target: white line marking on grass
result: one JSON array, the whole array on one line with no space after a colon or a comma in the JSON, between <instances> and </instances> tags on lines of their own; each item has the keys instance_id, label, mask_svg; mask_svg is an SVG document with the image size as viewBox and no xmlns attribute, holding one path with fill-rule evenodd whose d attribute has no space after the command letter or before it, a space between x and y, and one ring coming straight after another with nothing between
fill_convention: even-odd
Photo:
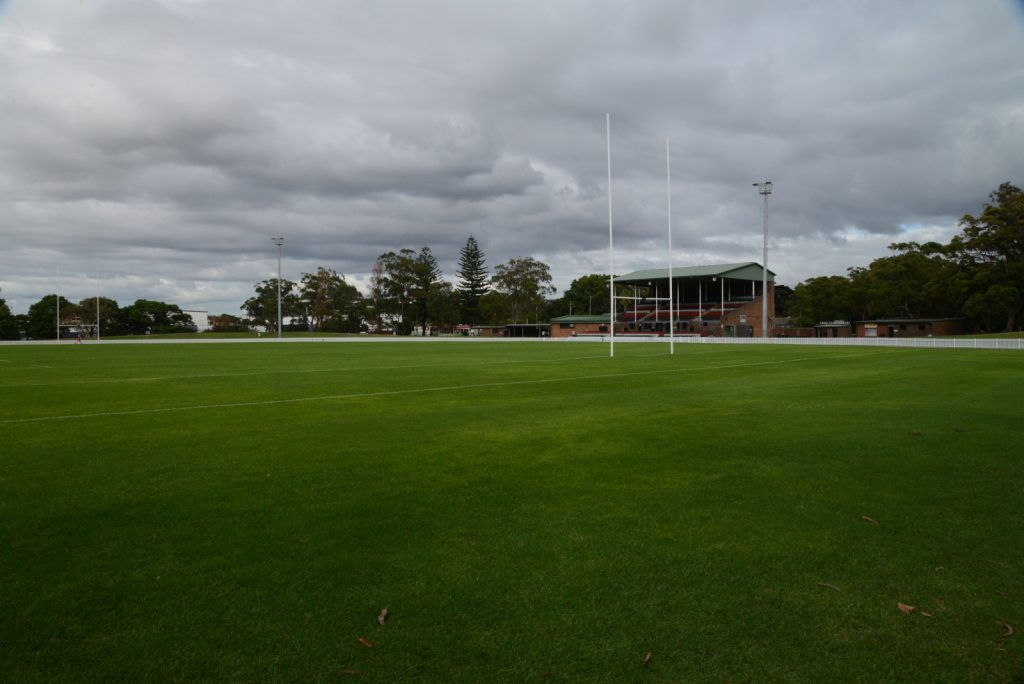
<instances>
[{"instance_id":1,"label":"white line marking on grass","mask_svg":"<svg viewBox=\"0 0 1024 684\"><path fill-rule=\"evenodd\" d=\"M366 366L331 368L252 371L233 373L219 373L161 376L149 376L130 378L100 378L2 385L5 387L35 387L98 384L115 384L187 379L222 378L274 375L357 372L388 370L402 370L424 368L459 367L522 364L553 363L568 361L595 359L607 359L607 355L591 355L589 356L565 357L549 360L525 359L521 360L485 361L470 364L461 362L442 364L433 363L386 366ZM48 368L44 366L34 366Z\"/></svg>"},{"instance_id":2,"label":"white line marking on grass","mask_svg":"<svg viewBox=\"0 0 1024 684\"><path fill-rule=\"evenodd\" d=\"M31 364L22 367L27 368L35 368L52 369L56 369L56 367L36 364ZM6 359L0 359L0 363L14 363L13 361Z\"/></svg>"},{"instance_id":3,"label":"white line marking on grass","mask_svg":"<svg viewBox=\"0 0 1024 684\"><path fill-rule=\"evenodd\" d=\"M715 366L662 369L553 378L441 386L424 388L354 393L247 402L238 402L130 410L0 420L1 425L94 418L116 417L188 411L280 405L319 401L332 401L463 390L607 379L659 374L707 371L787 364L820 359L820 357L802 357L784 360L733 364ZM862 353L845 356L862 356L867 355Z\"/></svg>"},{"instance_id":4,"label":"white line marking on grass","mask_svg":"<svg viewBox=\"0 0 1024 684\"><path fill-rule=\"evenodd\" d=\"M4 388L58 386L100 384L119 384L141 382L157 382L171 380L246 377L272 375L357 372L385 370L402 370L424 368L461 367L522 364L559 363L567 361L606 359L610 358L605 354L564 357L540 360L534 359L484 361L473 363L462 362L442 364L433 363L386 366L366 366L331 368L250 371L231 373L218 373L120 378L64 379L65 380L33 383L19 383L0 385ZM724 348L716 348L705 350L693 350L695 354L704 357L714 354L727 354L734 350ZM668 357L663 353L651 353L647 354L633 354L628 358L647 358ZM32 368L41 368L56 369L50 366L28 366Z\"/></svg>"}]
</instances>

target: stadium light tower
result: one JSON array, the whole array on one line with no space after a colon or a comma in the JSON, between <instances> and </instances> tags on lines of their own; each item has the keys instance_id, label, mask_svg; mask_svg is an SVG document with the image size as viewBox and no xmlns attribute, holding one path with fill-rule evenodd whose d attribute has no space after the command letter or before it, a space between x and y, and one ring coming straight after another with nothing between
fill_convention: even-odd
<instances>
[{"instance_id":1,"label":"stadium light tower","mask_svg":"<svg viewBox=\"0 0 1024 684\"><path fill-rule=\"evenodd\" d=\"M285 239L284 237L272 237L271 239L278 249L278 267L277 290L277 334L278 338L282 338L282 311L281 288L281 249Z\"/></svg>"},{"instance_id":2,"label":"stadium light tower","mask_svg":"<svg viewBox=\"0 0 1024 684\"><path fill-rule=\"evenodd\" d=\"M763 196L763 261L762 266L763 270L762 285L762 315L761 325L763 338L768 338L768 325L767 302L768 297L767 282L767 236L768 196L772 193L773 185L771 181L763 181L765 182L753 183L753 186L758 188L758 192Z\"/></svg>"}]
</instances>

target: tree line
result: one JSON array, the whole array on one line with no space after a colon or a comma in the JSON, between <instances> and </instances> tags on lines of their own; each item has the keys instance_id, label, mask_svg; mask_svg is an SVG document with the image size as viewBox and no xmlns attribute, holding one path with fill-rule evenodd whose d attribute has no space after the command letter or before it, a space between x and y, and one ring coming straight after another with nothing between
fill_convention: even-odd
<instances>
[{"instance_id":1,"label":"tree line","mask_svg":"<svg viewBox=\"0 0 1024 684\"><path fill-rule=\"evenodd\" d=\"M406 248L381 254L372 266L368 292L364 294L335 270L324 267L302 274L298 281L280 280L281 311L286 330L320 332L389 332L405 335L437 328L450 329L461 323L473 325L536 321L550 314L547 296L555 292L549 266L530 257L512 259L488 272L484 251L472 235L460 252L455 284L446 280L430 247L424 246L418 251ZM31 306L27 314L14 316L0 297L0 339L17 339L21 334L33 339L52 339L56 337L58 308L62 324L73 322L92 328L98 317L102 336L160 334L196 331L194 321L175 304L143 299L123 308L110 298L89 298L76 303L52 293ZM224 314L209 317L213 332L240 332L260 328L276 333L278 308L278 279L272 278L254 285L254 294L240 306L246 317Z\"/></svg>"},{"instance_id":2,"label":"tree line","mask_svg":"<svg viewBox=\"0 0 1024 684\"><path fill-rule=\"evenodd\" d=\"M461 324L475 325L526 322L547 314L547 295L555 293L549 266L531 257L512 259L488 272L484 251L471 234L460 251L455 284L446 280L430 247L424 246L418 250L406 248L381 254L372 265L367 293L362 293L335 270L323 267L302 275L298 282L282 279L280 285L282 319L290 320L289 328L314 332L386 332L404 335L426 332L431 329L452 329ZM252 324L276 332L278 305L278 280L272 277L257 284L253 295L241 306Z\"/></svg>"},{"instance_id":3,"label":"tree line","mask_svg":"<svg viewBox=\"0 0 1024 684\"><path fill-rule=\"evenodd\" d=\"M965 215L959 222L960 233L945 244L906 242L890 244L891 255L874 260L866 267L849 268L847 276L821 276L799 283L781 303L779 315L788 314L795 323L804 326L832 320L867 320L885 318L965 318L970 329L988 332L1020 330L1024 308L1024 192L1010 183L1004 183L992 193L979 216Z\"/></svg>"},{"instance_id":4,"label":"tree line","mask_svg":"<svg viewBox=\"0 0 1024 684\"><path fill-rule=\"evenodd\" d=\"M85 326L94 329L98 315L101 336L160 334L196 331L192 317L182 311L178 305L157 301L140 299L125 307L119 307L116 301L105 297L83 299L76 304L57 294L48 294L29 307L27 314L13 315L4 299L0 297L0 339L9 340L19 339L23 334L30 339L53 339L57 337L57 321L58 307L62 325Z\"/></svg>"}]
</instances>

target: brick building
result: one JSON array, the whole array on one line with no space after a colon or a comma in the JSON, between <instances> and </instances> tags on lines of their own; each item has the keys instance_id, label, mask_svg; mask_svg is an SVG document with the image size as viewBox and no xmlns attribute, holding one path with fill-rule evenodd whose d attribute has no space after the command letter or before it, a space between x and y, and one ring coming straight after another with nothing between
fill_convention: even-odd
<instances>
[{"instance_id":1,"label":"brick building","mask_svg":"<svg viewBox=\"0 0 1024 684\"><path fill-rule=\"evenodd\" d=\"M579 335L596 335L607 334L609 330L609 314L600 315L568 315L550 319L550 334L552 338L569 337Z\"/></svg>"},{"instance_id":2,"label":"brick building","mask_svg":"<svg viewBox=\"0 0 1024 684\"><path fill-rule=\"evenodd\" d=\"M855 323L855 334L859 337L924 337L954 335L962 334L964 329L963 319L955 318L939 318L935 319L882 319L859 321Z\"/></svg>"}]
</instances>

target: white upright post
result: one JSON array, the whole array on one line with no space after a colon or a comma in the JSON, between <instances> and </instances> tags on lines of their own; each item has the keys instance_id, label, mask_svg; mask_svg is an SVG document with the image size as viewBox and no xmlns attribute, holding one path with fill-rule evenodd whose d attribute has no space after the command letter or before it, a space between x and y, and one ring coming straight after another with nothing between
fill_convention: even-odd
<instances>
[{"instance_id":1,"label":"white upright post","mask_svg":"<svg viewBox=\"0 0 1024 684\"><path fill-rule=\"evenodd\" d=\"M672 222L671 189L670 146L670 141L666 138L666 160L667 182L667 217L668 239L668 262L669 280L668 284L669 294L670 349L670 354L674 354L674 307L673 284L672 247Z\"/></svg>"},{"instance_id":2,"label":"white upright post","mask_svg":"<svg viewBox=\"0 0 1024 684\"><path fill-rule=\"evenodd\" d=\"M609 347L610 357L614 357L614 332L616 304L615 299L614 274L613 239L612 185L611 166L610 121L610 113L606 113L606 136L607 158L607 170L608 182L607 186L608 198L609 251L609 278L610 298Z\"/></svg>"},{"instance_id":3,"label":"white upright post","mask_svg":"<svg viewBox=\"0 0 1024 684\"><path fill-rule=\"evenodd\" d=\"M96 341L100 341L100 287L99 270L97 270L96 284L97 288L96 301Z\"/></svg>"},{"instance_id":4,"label":"white upright post","mask_svg":"<svg viewBox=\"0 0 1024 684\"><path fill-rule=\"evenodd\" d=\"M60 272L58 268L57 276L56 311L56 329L57 337L56 337L58 344L60 341Z\"/></svg>"}]
</instances>

